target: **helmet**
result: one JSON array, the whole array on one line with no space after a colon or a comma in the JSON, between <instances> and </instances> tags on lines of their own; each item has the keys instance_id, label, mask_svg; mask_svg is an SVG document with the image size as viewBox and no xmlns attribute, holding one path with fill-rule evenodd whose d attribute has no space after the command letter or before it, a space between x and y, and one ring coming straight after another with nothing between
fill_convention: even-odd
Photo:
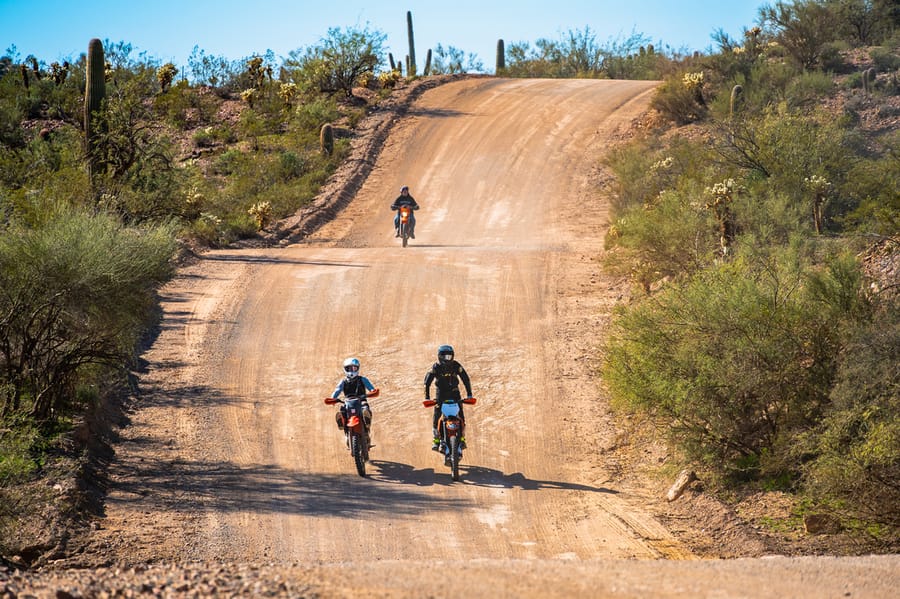
<instances>
[{"instance_id":1,"label":"helmet","mask_svg":"<svg viewBox=\"0 0 900 599\"><path fill-rule=\"evenodd\" d=\"M404 192L405 191L409 191L409 187L407 185L403 185L400 189L400 193Z\"/></svg>"},{"instance_id":2,"label":"helmet","mask_svg":"<svg viewBox=\"0 0 900 599\"><path fill-rule=\"evenodd\" d=\"M343 369L345 373L348 380L352 380L358 376L360 368L360 362L356 357L352 357L346 359L343 364Z\"/></svg>"},{"instance_id":3,"label":"helmet","mask_svg":"<svg viewBox=\"0 0 900 599\"><path fill-rule=\"evenodd\" d=\"M452 346L448 345L441 345L437 351L438 361L443 364L452 361L454 358L454 350Z\"/></svg>"}]
</instances>

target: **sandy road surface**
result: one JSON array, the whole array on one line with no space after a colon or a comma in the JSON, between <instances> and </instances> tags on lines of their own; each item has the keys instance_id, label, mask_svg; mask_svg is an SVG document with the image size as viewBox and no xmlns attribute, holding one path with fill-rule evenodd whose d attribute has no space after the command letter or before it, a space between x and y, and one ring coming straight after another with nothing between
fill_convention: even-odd
<instances>
[{"instance_id":1,"label":"sandy road surface","mask_svg":"<svg viewBox=\"0 0 900 599\"><path fill-rule=\"evenodd\" d=\"M646 108L652 84L639 82L472 79L450 83L424 93L392 135L357 197L338 217L301 243L287 248L216 251L184 270L163 292L164 321L141 376L142 397L117 449L99 545L123 561L229 560L322 566L320 576L334 573L333 561L367 564L379 573L369 592L421 594L425 577L409 578L425 564L467 562L468 595L484 596L504 589L519 596L590 594L590 589L611 591L610 576L636 596L654 595L644 583L650 559L690 560L693 556L643 508L638 498L615 486L594 453L614 429L605 418L599 427L579 416L600 399L592 377L592 348L604 322L597 315L611 299L595 291L604 282L593 259L600 252L606 209L588 179L606 139ZM421 406L423 377L440 343L451 343L472 377L478 405L467 408L470 442L458 484L430 448L430 411ZM334 409L321 402L338 381L342 359L356 355L382 396L373 401L375 446L367 478L358 477L333 420ZM733 584L722 581L729 571L667 562L666 569L688 589L742 597L753 562L731 567ZM393 236L389 206L401 184L408 184L419 203L417 238L404 250ZM837 570L810 561L759 569L795 571L777 581L803 597L804 580ZM865 572L863 564L847 561L840 572ZM848 580L830 576L842 593Z\"/></svg>"}]
</instances>

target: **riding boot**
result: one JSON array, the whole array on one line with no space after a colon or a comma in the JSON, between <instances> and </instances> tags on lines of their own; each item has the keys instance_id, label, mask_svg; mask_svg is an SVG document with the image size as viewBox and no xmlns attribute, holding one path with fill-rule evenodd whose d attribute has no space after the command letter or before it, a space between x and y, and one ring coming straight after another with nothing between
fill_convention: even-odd
<instances>
[{"instance_id":1,"label":"riding boot","mask_svg":"<svg viewBox=\"0 0 900 599\"><path fill-rule=\"evenodd\" d=\"M436 451L440 451L440 443L439 432L437 428L433 428L433 441L432 450Z\"/></svg>"}]
</instances>

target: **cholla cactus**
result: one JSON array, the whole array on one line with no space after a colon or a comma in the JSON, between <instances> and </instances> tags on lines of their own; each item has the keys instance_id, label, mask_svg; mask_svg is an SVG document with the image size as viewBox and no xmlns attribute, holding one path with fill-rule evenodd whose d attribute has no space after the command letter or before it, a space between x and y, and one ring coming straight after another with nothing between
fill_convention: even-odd
<instances>
[{"instance_id":1,"label":"cholla cactus","mask_svg":"<svg viewBox=\"0 0 900 599\"><path fill-rule=\"evenodd\" d=\"M719 224L720 240L720 246L723 256L727 256L734 241L736 233L736 225L733 213L730 206L734 198L740 190L733 179L730 178L705 189L705 194L712 197L705 205L707 209L711 209L714 213Z\"/></svg>"},{"instance_id":2,"label":"cholla cactus","mask_svg":"<svg viewBox=\"0 0 900 599\"><path fill-rule=\"evenodd\" d=\"M294 100L297 94L298 89L296 84L291 82L281 82L278 94L284 102L287 108L291 108Z\"/></svg>"},{"instance_id":3,"label":"cholla cactus","mask_svg":"<svg viewBox=\"0 0 900 599\"><path fill-rule=\"evenodd\" d=\"M690 73L685 73L682 80L683 84L692 94L696 102L701 106L705 107L706 105L703 95L704 77L704 72L692 72Z\"/></svg>"},{"instance_id":4,"label":"cholla cactus","mask_svg":"<svg viewBox=\"0 0 900 599\"><path fill-rule=\"evenodd\" d=\"M379 73L378 77L379 85L384 89L389 89L395 87L401 77L400 71L392 70L391 71Z\"/></svg>"},{"instance_id":5,"label":"cholla cactus","mask_svg":"<svg viewBox=\"0 0 900 599\"><path fill-rule=\"evenodd\" d=\"M253 57L247 62L250 79L254 87L258 89L262 87L265 81L266 75L268 75L271 79L271 67L263 67L263 59L260 57Z\"/></svg>"},{"instance_id":6,"label":"cholla cactus","mask_svg":"<svg viewBox=\"0 0 900 599\"><path fill-rule=\"evenodd\" d=\"M690 73L685 73L682 80L685 87L692 91L703 86L704 82L704 72L692 72Z\"/></svg>"},{"instance_id":7,"label":"cholla cactus","mask_svg":"<svg viewBox=\"0 0 900 599\"><path fill-rule=\"evenodd\" d=\"M256 90L251 88L246 90L242 91L240 95L242 100L246 102L250 108L253 108L256 97Z\"/></svg>"},{"instance_id":8,"label":"cholla cactus","mask_svg":"<svg viewBox=\"0 0 900 599\"><path fill-rule=\"evenodd\" d=\"M654 172L662 170L670 170L674 163L674 157L669 156L655 162L651 167L651 171Z\"/></svg>"},{"instance_id":9,"label":"cholla cactus","mask_svg":"<svg viewBox=\"0 0 900 599\"><path fill-rule=\"evenodd\" d=\"M826 178L816 175L804 179L804 184L813 194L813 215L815 228L817 234L821 234L824 223L824 205L826 202L832 185Z\"/></svg>"},{"instance_id":10,"label":"cholla cactus","mask_svg":"<svg viewBox=\"0 0 900 599\"><path fill-rule=\"evenodd\" d=\"M156 77L161 87L161 91L164 93L168 90L178 71L174 64L170 62L163 65L157 70Z\"/></svg>"},{"instance_id":11,"label":"cholla cactus","mask_svg":"<svg viewBox=\"0 0 900 599\"><path fill-rule=\"evenodd\" d=\"M262 201L256 203L248 209L248 214L254 218L258 230L264 229L272 221L272 207L269 201Z\"/></svg>"}]
</instances>

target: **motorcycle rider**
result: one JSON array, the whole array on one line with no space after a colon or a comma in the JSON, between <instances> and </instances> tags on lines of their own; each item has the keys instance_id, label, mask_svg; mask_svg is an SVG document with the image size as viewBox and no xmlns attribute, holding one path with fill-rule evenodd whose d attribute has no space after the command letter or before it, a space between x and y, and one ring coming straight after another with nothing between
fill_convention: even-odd
<instances>
[{"instance_id":1,"label":"motorcycle rider","mask_svg":"<svg viewBox=\"0 0 900 599\"><path fill-rule=\"evenodd\" d=\"M391 206L391 210L397 212L394 219L395 233L395 237L400 237L399 221L400 217L399 210L400 206L410 206L413 211L418 210L419 206L413 196L409 193L409 186L403 185L400 190L400 195L394 201ZM410 212L409 220L410 230L410 238L415 239L414 231L416 221L414 212Z\"/></svg>"},{"instance_id":2,"label":"motorcycle rider","mask_svg":"<svg viewBox=\"0 0 900 599\"><path fill-rule=\"evenodd\" d=\"M360 361L354 357L349 357L343 363L344 377L338 383L332 395L333 399L338 399L342 393L347 397L361 397L361 404L366 430L370 432L372 415L367 399L367 392L377 391L368 378L360 375ZM341 404L340 411L336 413L335 418L338 428L343 429L343 422L346 418L345 407Z\"/></svg>"},{"instance_id":3,"label":"motorcycle rider","mask_svg":"<svg viewBox=\"0 0 900 599\"><path fill-rule=\"evenodd\" d=\"M427 373L424 380L426 400L430 399L430 388L433 381L435 383L436 395L436 402L433 418L433 443L432 450L440 451L440 440L438 428L438 423L441 416L441 404L448 399L454 399L458 402L460 409L459 416L461 424L460 445L462 449L466 449L465 426L465 421L459 386L459 380L463 382L468 398L472 399L472 391L469 376L461 364L454 359L455 353L453 347L449 345L441 345L437 351L438 362L434 363Z\"/></svg>"}]
</instances>

